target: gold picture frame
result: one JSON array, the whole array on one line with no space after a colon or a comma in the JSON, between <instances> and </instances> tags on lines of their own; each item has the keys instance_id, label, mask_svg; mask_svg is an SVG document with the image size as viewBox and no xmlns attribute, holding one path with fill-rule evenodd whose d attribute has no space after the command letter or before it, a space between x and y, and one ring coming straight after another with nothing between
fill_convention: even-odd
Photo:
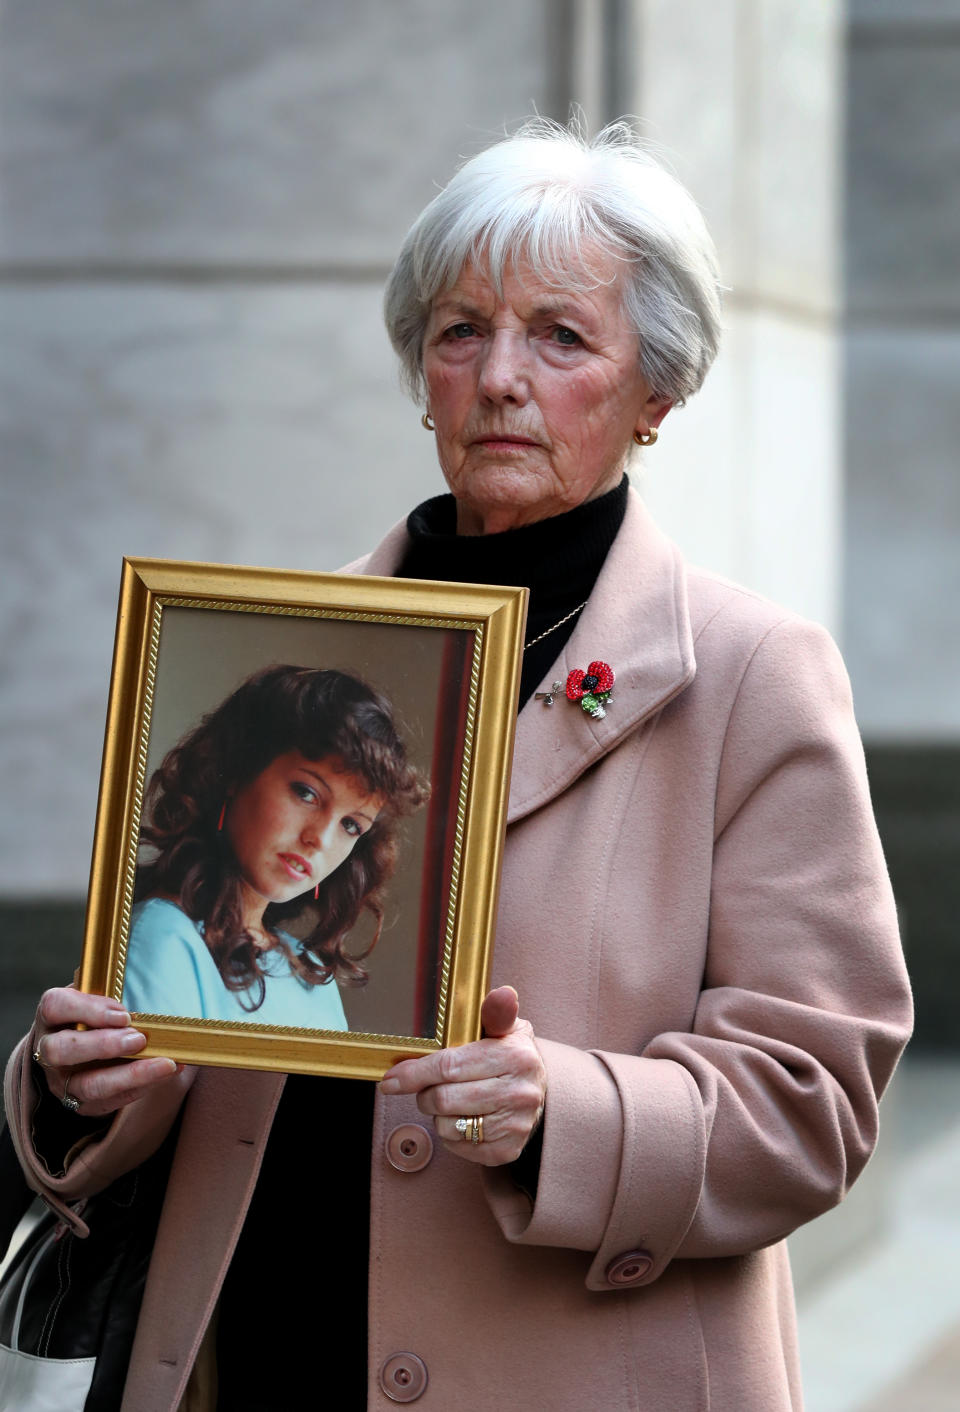
<instances>
[{"instance_id":1,"label":"gold picture frame","mask_svg":"<svg viewBox=\"0 0 960 1412\"><path fill-rule=\"evenodd\" d=\"M527 590L131 558L123 567L79 988L124 1000L126 970L148 976L140 997L154 1001L150 979L173 966L174 980L161 1009L133 1009L133 1024L148 1036L142 1055L166 1055L181 1062L378 1079L397 1059L471 1041L480 1035L480 1006L488 984L511 765ZM255 989L228 989L223 964L194 987L194 970L209 966L205 927L180 906L184 895L169 886L143 901L145 863L160 857L148 788L159 766L201 731L227 700L237 700L240 683L273 671L305 676L347 676L385 697L418 778L429 777L429 798L412 822L391 823L400 857L380 899L380 937L368 960L369 986L353 989L294 970L316 954L284 930L283 986L273 984L268 966L261 1007L273 1006L269 1024L251 1008ZM347 1029L304 1025L302 1009L286 1009L285 995L302 1004L315 1014L314 1000L340 1001ZM192 824L208 852L224 845L218 837L233 787L226 781L219 821ZM307 914L308 940L320 934L305 892L288 905ZM307 868L297 853L271 853L288 867ZM352 818L339 826L353 838L358 826ZM151 903L151 935L141 935ZM342 949L355 956L349 931ZM171 933L156 932L158 916ZM277 1024L277 1013L298 1023ZM297 798L313 800L299 784Z\"/></svg>"}]
</instances>

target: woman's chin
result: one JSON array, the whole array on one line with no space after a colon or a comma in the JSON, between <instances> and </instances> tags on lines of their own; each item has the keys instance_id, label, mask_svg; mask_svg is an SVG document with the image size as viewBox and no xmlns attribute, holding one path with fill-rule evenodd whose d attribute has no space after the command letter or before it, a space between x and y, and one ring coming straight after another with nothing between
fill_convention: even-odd
<instances>
[{"instance_id":1,"label":"woman's chin","mask_svg":"<svg viewBox=\"0 0 960 1412\"><path fill-rule=\"evenodd\" d=\"M452 489L458 505L457 533L470 535L493 533L530 523L554 513L550 491L534 474L519 476L515 473L499 475L492 472L488 475L475 478L468 487Z\"/></svg>"},{"instance_id":2,"label":"woman's chin","mask_svg":"<svg viewBox=\"0 0 960 1412\"><path fill-rule=\"evenodd\" d=\"M305 902L312 894L313 888L298 888L279 891L268 899L269 904L282 905L298 901Z\"/></svg>"}]
</instances>

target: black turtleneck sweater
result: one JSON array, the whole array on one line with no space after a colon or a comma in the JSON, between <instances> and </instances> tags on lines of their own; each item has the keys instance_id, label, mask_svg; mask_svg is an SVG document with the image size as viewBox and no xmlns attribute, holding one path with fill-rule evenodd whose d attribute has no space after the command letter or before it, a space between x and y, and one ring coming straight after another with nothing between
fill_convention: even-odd
<instances>
[{"instance_id":1,"label":"black turtleneck sweater","mask_svg":"<svg viewBox=\"0 0 960 1412\"><path fill-rule=\"evenodd\" d=\"M520 586L530 590L519 702L521 709L535 690L548 680L551 668L574 629L580 613L574 611L587 600L623 520L627 506L628 482L625 475L615 489L566 513L519 528L483 536L456 535L456 502L451 494L425 501L409 515L407 525L412 545L398 571L399 577ZM574 613L558 627L565 615Z\"/></svg>"},{"instance_id":2,"label":"black turtleneck sweater","mask_svg":"<svg viewBox=\"0 0 960 1412\"><path fill-rule=\"evenodd\" d=\"M251 1205L221 1293L218 1330L219 1412L274 1412L278 1408L310 1405L316 1397L323 1349L335 1358L341 1385L336 1404L345 1412L362 1412L366 1408L370 1166L374 1084L353 1080L295 1075L288 1078L274 1121ZM411 543L397 576L457 582L526 586L530 592L519 706L550 682L553 664L576 625L578 609L590 595L626 511L628 484L625 476L614 490L565 514L502 533L476 537L456 535L456 503L451 495L436 497L415 508L407 520ZM518 1183L535 1187L540 1145L534 1142L515 1169ZM264 1290L276 1312L264 1311Z\"/></svg>"}]
</instances>

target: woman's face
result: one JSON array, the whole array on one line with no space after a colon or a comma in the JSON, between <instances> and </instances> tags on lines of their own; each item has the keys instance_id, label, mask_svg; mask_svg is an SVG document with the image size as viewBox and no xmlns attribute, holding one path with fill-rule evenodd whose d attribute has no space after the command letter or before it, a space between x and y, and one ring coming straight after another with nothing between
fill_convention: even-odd
<instances>
[{"instance_id":1,"label":"woman's face","mask_svg":"<svg viewBox=\"0 0 960 1412\"><path fill-rule=\"evenodd\" d=\"M253 908L272 902L286 902L318 886L348 857L358 838L371 828L384 801L371 794L364 783L344 771L343 762L335 755L312 761L295 750L276 757L259 775L229 799L223 823Z\"/></svg>"},{"instance_id":2,"label":"woman's face","mask_svg":"<svg viewBox=\"0 0 960 1412\"><path fill-rule=\"evenodd\" d=\"M639 367L637 337L624 320L617 267L611 257L586 251L587 267L605 282L587 292L560 290L539 280L522 260L506 268L500 298L483 267L466 263L455 285L435 298L424 338L423 367L442 471L457 501L459 533L488 533L515 527L566 511L613 488L620 479L634 433L658 425L671 403L653 397Z\"/></svg>"}]
</instances>

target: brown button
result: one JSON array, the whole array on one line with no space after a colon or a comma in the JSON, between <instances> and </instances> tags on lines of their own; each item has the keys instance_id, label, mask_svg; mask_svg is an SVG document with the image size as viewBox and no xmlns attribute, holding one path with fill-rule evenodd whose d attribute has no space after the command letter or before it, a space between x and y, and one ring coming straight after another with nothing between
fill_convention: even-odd
<instances>
[{"instance_id":1,"label":"brown button","mask_svg":"<svg viewBox=\"0 0 960 1412\"><path fill-rule=\"evenodd\" d=\"M427 1367L421 1358L411 1352L399 1352L386 1358L380 1368L379 1380L382 1391L392 1400L399 1403L406 1403L414 1401L422 1395L426 1388L428 1380Z\"/></svg>"},{"instance_id":2,"label":"brown button","mask_svg":"<svg viewBox=\"0 0 960 1412\"><path fill-rule=\"evenodd\" d=\"M433 1140L428 1130L419 1124L402 1124L393 1129L388 1136L385 1143L385 1151L388 1160L395 1169L402 1172L415 1172L424 1168L432 1159L434 1148Z\"/></svg>"},{"instance_id":3,"label":"brown button","mask_svg":"<svg viewBox=\"0 0 960 1412\"><path fill-rule=\"evenodd\" d=\"M637 1283L645 1277L653 1265L653 1258L647 1251L638 1249L618 1256L608 1264L605 1274L608 1284L615 1286L629 1286Z\"/></svg>"}]
</instances>

